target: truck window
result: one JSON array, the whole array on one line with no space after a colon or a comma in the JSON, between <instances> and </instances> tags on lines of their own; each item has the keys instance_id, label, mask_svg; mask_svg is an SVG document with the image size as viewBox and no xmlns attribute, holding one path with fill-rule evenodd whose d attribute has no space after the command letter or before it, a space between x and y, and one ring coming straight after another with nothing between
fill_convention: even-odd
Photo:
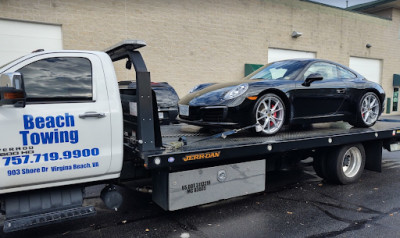
<instances>
[{"instance_id":1,"label":"truck window","mask_svg":"<svg viewBox=\"0 0 400 238\"><path fill-rule=\"evenodd\" d=\"M40 60L25 66L17 71L24 76L25 88L28 102L47 101L55 102L60 101L69 101L71 102L92 100L92 67L89 59L77 57L55 57Z\"/></svg>"}]
</instances>

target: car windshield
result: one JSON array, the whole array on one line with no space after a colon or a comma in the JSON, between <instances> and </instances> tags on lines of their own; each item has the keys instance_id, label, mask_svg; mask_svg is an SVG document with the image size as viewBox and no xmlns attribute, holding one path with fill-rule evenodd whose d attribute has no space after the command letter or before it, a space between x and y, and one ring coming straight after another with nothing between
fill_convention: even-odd
<instances>
[{"instance_id":1,"label":"car windshield","mask_svg":"<svg viewBox=\"0 0 400 238\"><path fill-rule=\"evenodd\" d=\"M286 60L284 61L280 61L271 63L261 68L252 74L246 77L245 79L256 80L254 79L273 80L291 80L295 78L298 74L305 66L307 63L307 61L291 60Z\"/></svg>"}]
</instances>

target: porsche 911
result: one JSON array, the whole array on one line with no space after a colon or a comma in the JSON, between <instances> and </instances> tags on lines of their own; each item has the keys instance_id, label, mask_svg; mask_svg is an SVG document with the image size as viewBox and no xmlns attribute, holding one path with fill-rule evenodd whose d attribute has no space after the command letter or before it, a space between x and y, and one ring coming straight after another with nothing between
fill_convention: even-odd
<instances>
[{"instance_id":1,"label":"porsche 911","mask_svg":"<svg viewBox=\"0 0 400 238\"><path fill-rule=\"evenodd\" d=\"M264 66L241 80L227 83L210 83L198 85L187 95L179 101L179 114L180 120L190 124L205 126L232 127L237 128L250 125L256 125L261 126L261 133L268 135L276 134L285 125L306 124L322 122L345 121L356 127L369 127L375 124L384 109L385 92L379 84L372 82L353 70L343 65L330 61L318 59L293 59L274 62Z\"/></svg>"}]
</instances>

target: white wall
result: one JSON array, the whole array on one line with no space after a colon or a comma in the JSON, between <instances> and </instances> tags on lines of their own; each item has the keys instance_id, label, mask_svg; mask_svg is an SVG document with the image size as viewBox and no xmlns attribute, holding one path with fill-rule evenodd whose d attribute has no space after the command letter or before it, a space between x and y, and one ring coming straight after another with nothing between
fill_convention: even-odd
<instances>
[{"instance_id":1,"label":"white wall","mask_svg":"<svg viewBox=\"0 0 400 238\"><path fill-rule=\"evenodd\" d=\"M301 58L315 58L315 54L314 52L298 51L282 49L270 48L268 50L268 63L276 61L284 60L288 59Z\"/></svg>"},{"instance_id":2,"label":"white wall","mask_svg":"<svg viewBox=\"0 0 400 238\"><path fill-rule=\"evenodd\" d=\"M0 19L0 66L12 60L38 49L53 50L57 50L62 49L62 37L61 26L57 25L52 25L17 21L5 20Z\"/></svg>"},{"instance_id":3,"label":"white wall","mask_svg":"<svg viewBox=\"0 0 400 238\"><path fill-rule=\"evenodd\" d=\"M364 58L358 57L350 57L349 63L349 67L365 77L367 80L375 82L381 84L382 63L381 60Z\"/></svg>"}]
</instances>

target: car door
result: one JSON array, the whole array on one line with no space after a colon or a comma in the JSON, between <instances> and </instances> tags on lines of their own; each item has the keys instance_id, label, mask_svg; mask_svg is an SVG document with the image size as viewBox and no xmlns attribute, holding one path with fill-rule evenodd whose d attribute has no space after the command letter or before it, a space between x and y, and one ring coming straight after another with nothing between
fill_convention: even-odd
<instances>
[{"instance_id":1,"label":"car door","mask_svg":"<svg viewBox=\"0 0 400 238\"><path fill-rule=\"evenodd\" d=\"M63 53L42 54L26 60L6 71L11 72L19 72L23 74L27 98L27 102L25 108L17 108L10 106L0 106L0 130L2 134L0 141L1 148L0 181L0 189L28 186L33 187L49 183L68 184L81 180L106 174L110 167L111 159L111 136L110 111L101 60L95 54L85 53Z\"/></svg>"},{"instance_id":2,"label":"car door","mask_svg":"<svg viewBox=\"0 0 400 238\"><path fill-rule=\"evenodd\" d=\"M293 115L295 119L306 118L328 117L329 116L337 115L340 108L345 98L346 92L346 87L342 79L338 75L336 65L326 62L314 62L304 73L302 79L298 80L295 91L292 96L293 108ZM317 72L323 76L322 80L312 82L309 86L305 85L304 81L309 75Z\"/></svg>"}]
</instances>

